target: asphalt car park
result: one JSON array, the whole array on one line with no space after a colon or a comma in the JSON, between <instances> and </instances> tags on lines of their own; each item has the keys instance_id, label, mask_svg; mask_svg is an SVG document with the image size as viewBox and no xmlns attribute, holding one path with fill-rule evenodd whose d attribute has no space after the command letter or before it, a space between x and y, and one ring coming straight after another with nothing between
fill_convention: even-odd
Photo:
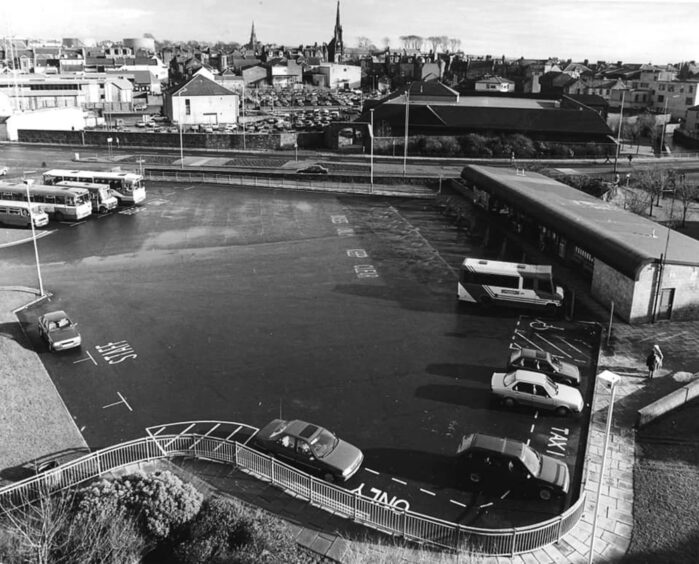
<instances>
[{"instance_id":1,"label":"asphalt car park","mask_svg":"<svg viewBox=\"0 0 699 564\"><path fill-rule=\"evenodd\" d=\"M455 300L456 272L463 257L483 250L454 226L431 202L268 191L217 186L150 183L145 204L72 225L62 225L38 242L43 278L52 299L19 314L31 347L36 349L91 448L98 448L145 435L145 427L177 421L204 420L238 421L259 427L274 419L301 419L324 427L364 451L364 464L344 486L361 494L403 508L475 526L496 527L537 522L559 513L577 495L599 335L593 325L533 318L521 320L514 312L461 311ZM514 438L568 464L573 485L568 496L541 501L504 487L473 485L459 468L456 453L463 436L475 432ZM562 418L528 409L505 410L491 400L491 373L504 370L513 347L541 349L579 365L586 406L581 416ZM52 354L38 335L37 317L51 310L65 310L79 321L83 347ZM35 285L34 253L28 244L4 249L0 258L0 283Z\"/></svg>"}]
</instances>

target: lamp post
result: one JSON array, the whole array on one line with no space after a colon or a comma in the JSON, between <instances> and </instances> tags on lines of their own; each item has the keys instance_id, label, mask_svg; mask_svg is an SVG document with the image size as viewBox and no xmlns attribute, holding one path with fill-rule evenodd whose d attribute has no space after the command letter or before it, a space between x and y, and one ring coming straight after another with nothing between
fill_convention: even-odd
<instances>
[{"instance_id":1,"label":"lamp post","mask_svg":"<svg viewBox=\"0 0 699 564\"><path fill-rule=\"evenodd\" d=\"M608 386L611 391L611 395L607 415L607 421L600 473L593 518L592 530L588 560L588 564L592 564L594 555L594 548L598 513L602 487L602 482L606 461L609 439L611 431L611 426L616 386L620 379L618 375L610 371L606 370L597 375L597 379Z\"/></svg>"},{"instance_id":2,"label":"lamp post","mask_svg":"<svg viewBox=\"0 0 699 564\"><path fill-rule=\"evenodd\" d=\"M370 132L369 130L370 141L370 189L373 194L374 176L374 163L373 159L374 145L374 110L373 107L370 111Z\"/></svg>"},{"instance_id":3,"label":"lamp post","mask_svg":"<svg viewBox=\"0 0 699 564\"><path fill-rule=\"evenodd\" d=\"M183 125L182 121L183 117L182 115L181 98L182 93L186 92L186 87L182 87L177 93L178 98L179 114L179 129L180 151L180 157L181 168L184 168L183 143Z\"/></svg>"},{"instance_id":4,"label":"lamp post","mask_svg":"<svg viewBox=\"0 0 699 564\"><path fill-rule=\"evenodd\" d=\"M658 282L653 302L653 309L652 320L653 324L657 320L658 312L658 304L662 289L662 285L665 272L665 268L667 261L667 257L672 227L671 229L674 209L676 186L676 182L673 180L673 185L671 205L667 229L664 251L660 258L660 263L658 277ZM684 182L684 177L679 179Z\"/></svg>"},{"instance_id":5,"label":"lamp post","mask_svg":"<svg viewBox=\"0 0 699 564\"><path fill-rule=\"evenodd\" d=\"M669 121L665 117L667 113L668 107L668 103L670 98L676 98L680 95L674 95L672 96L666 96L665 99L663 114L663 121L662 132L660 141L659 154L662 158L663 149L665 142L665 137L667 121Z\"/></svg>"},{"instance_id":6,"label":"lamp post","mask_svg":"<svg viewBox=\"0 0 699 564\"><path fill-rule=\"evenodd\" d=\"M407 163L408 143L408 137L409 115L409 86L406 90L406 105L405 110L404 143L404 153L403 172L403 176L407 175L406 174Z\"/></svg>"},{"instance_id":7,"label":"lamp post","mask_svg":"<svg viewBox=\"0 0 699 564\"><path fill-rule=\"evenodd\" d=\"M35 257L36 266L39 285L40 297L45 296L44 291L42 278L41 274L37 243L34 223L34 219L32 213L32 204L30 196L29 186L32 181L26 180L25 175L28 173L33 173L37 171L23 171L23 176L22 176L26 189L26 197L28 205L28 209L30 220Z\"/></svg>"}]
</instances>

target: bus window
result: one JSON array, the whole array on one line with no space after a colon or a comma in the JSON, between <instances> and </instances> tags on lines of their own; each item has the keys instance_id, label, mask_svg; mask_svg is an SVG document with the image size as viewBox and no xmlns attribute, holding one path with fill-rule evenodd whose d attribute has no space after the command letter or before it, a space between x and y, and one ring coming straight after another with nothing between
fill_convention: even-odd
<instances>
[{"instance_id":1,"label":"bus window","mask_svg":"<svg viewBox=\"0 0 699 564\"><path fill-rule=\"evenodd\" d=\"M539 279L537 287L538 291L547 293L551 294L555 293L552 287L551 281L546 279Z\"/></svg>"},{"instance_id":2,"label":"bus window","mask_svg":"<svg viewBox=\"0 0 699 564\"><path fill-rule=\"evenodd\" d=\"M535 280L536 279L525 276L522 280L522 289L529 290L534 290L535 284Z\"/></svg>"},{"instance_id":3,"label":"bus window","mask_svg":"<svg viewBox=\"0 0 699 564\"><path fill-rule=\"evenodd\" d=\"M494 274L482 274L478 276L479 283L491 286L509 288L517 289L519 285L517 276L510 276Z\"/></svg>"}]
</instances>

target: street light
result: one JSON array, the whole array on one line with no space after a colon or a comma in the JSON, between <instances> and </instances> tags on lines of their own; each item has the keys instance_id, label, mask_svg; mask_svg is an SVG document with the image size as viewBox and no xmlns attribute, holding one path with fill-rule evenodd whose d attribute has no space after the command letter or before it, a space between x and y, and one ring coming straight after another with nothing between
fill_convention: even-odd
<instances>
[{"instance_id":1,"label":"street light","mask_svg":"<svg viewBox=\"0 0 699 564\"><path fill-rule=\"evenodd\" d=\"M33 173L37 171L23 171L22 178L26 188L26 197L28 205L28 209L30 220L35 257L40 293L40 297L45 296L44 291L42 278L41 274L37 243L34 223L34 219L32 213L32 204L30 196L29 186L34 180L27 180L24 176L28 173Z\"/></svg>"},{"instance_id":2,"label":"street light","mask_svg":"<svg viewBox=\"0 0 699 564\"><path fill-rule=\"evenodd\" d=\"M623 90L622 93L618 131L616 147L615 153L614 168L614 176L616 179L618 158L620 153L620 143L622 127L623 119L623 111L625 95L625 90Z\"/></svg>"},{"instance_id":3,"label":"street light","mask_svg":"<svg viewBox=\"0 0 699 564\"><path fill-rule=\"evenodd\" d=\"M660 264L658 276L658 282L653 303L653 309L652 320L653 324L657 320L658 312L658 302L662 291L662 287L669 246L674 209L676 186L677 188L676 180L673 180L673 185L671 205L667 229L664 251L660 258ZM680 181L685 181L684 174L681 174Z\"/></svg>"},{"instance_id":4,"label":"street light","mask_svg":"<svg viewBox=\"0 0 699 564\"><path fill-rule=\"evenodd\" d=\"M406 90L406 105L405 109L404 144L404 153L403 172L403 176L407 175L406 174L407 161L408 145L408 135L409 113L409 86Z\"/></svg>"},{"instance_id":5,"label":"street light","mask_svg":"<svg viewBox=\"0 0 699 564\"><path fill-rule=\"evenodd\" d=\"M374 111L373 107L370 111L370 129L369 133L370 139L370 178L371 190L373 194L374 174L374 164L373 160L374 144Z\"/></svg>"},{"instance_id":6,"label":"street light","mask_svg":"<svg viewBox=\"0 0 699 564\"><path fill-rule=\"evenodd\" d=\"M592 530L588 560L588 564L592 564L593 560L595 539L597 524L597 520L605 466L611 427L616 386L620 379L618 375L610 371L606 370L597 375L597 379L606 385L611 391L611 395L608 409L606 429L599 480L594 512Z\"/></svg>"},{"instance_id":7,"label":"street light","mask_svg":"<svg viewBox=\"0 0 699 564\"><path fill-rule=\"evenodd\" d=\"M666 96L665 101L663 113L663 122L662 133L660 141L659 156L662 157L663 149L665 142L666 126L668 121L665 117L667 113L668 106L668 102L670 98L678 98L680 95L674 95L670 96Z\"/></svg>"},{"instance_id":8,"label":"street light","mask_svg":"<svg viewBox=\"0 0 699 564\"><path fill-rule=\"evenodd\" d=\"M178 97L179 115L179 124L180 152L180 156L181 168L184 168L183 145L183 130L182 117L181 96L188 88L184 87L177 92Z\"/></svg>"}]
</instances>

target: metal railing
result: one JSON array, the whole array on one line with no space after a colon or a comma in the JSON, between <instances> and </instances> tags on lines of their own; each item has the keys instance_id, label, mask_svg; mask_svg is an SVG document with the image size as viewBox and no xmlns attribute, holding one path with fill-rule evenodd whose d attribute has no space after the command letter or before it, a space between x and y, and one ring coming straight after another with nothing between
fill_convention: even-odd
<instances>
[{"instance_id":1,"label":"metal railing","mask_svg":"<svg viewBox=\"0 0 699 564\"><path fill-rule=\"evenodd\" d=\"M266 188L277 188L297 190L390 195L403 195L411 197L434 197L435 192L423 186L417 185L410 185L372 184L366 183L344 182L322 179L314 180L308 177L301 179L292 179L281 176L253 176L233 174L219 171L189 170L146 169L143 174L146 179L154 181L195 182Z\"/></svg>"},{"instance_id":2,"label":"metal railing","mask_svg":"<svg viewBox=\"0 0 699 564\"><path fill-rule=\"evenodd\" d=\"M230 464L322 509L375 529L410 540L456 551L466 550L476 553L511 556L532 551L558 541L578 523L585 506L584 493L573 505L560 515L544 522L529 526L495 530L469 527L388 505L306 474L238 442L196 433L155 435L121 444L92 453L41 474L0 489L0 507L7 509L24 505L48 491L61 491L78 485L129 465L161 459L187 457Z\"/></svg>"}]
</instances>

